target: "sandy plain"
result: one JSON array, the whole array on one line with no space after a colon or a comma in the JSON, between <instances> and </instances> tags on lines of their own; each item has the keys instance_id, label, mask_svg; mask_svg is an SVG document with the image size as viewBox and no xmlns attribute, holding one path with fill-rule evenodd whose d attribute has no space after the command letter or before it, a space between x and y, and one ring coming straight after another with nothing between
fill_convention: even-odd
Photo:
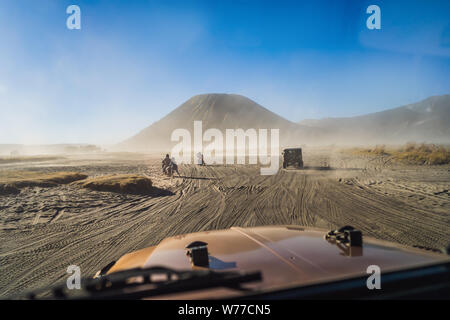
<instances>
[{"instance_id":1,"label":"sandy plain","mask_svg":"<svg viewBox=\"0 0 450 320\"><path fill-rule=\"evenodd\" d=\"M0 195L0 296L8 296L52 285L67 278L66 268L70 265L79 265L84 277L92 276L97 270L128 252L157 244L166 237L198 231L228 228L232 226L249 226L283 224L292 224L333 229L347 224L361 229L364 235L405 244L439 249L450 244L450 166L416 166L394 163L385 157L366 157L343 153L335 150L304 148L304 170L280 169L276 175L262 176L257 165L214 165L208 166L180 165L181 177L166 178L161 172L161 159L159 155L130 154L111 154L67 156L49 160L0 164L0 171L78 172L93 177L109 174L141 174L151 178L154 186L168 191L158 195L138 195L96 191L82 188L74 183L48 187L22 187L20 194Z\"/></svg>"}]
</instances>

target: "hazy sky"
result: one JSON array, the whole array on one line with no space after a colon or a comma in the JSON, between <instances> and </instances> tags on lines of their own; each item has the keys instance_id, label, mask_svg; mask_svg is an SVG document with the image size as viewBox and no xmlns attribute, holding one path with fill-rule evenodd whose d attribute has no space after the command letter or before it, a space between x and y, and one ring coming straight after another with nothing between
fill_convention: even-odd
<instances>
[{"instance_id":1,"label":"hazy sky","mask_svg":"<svg viewBox=\"0 0 450 320\"><path fill-rule=\"evenodd\" d=\"M132 135L165 115L193 95L213 92L236 93L244 95L286 118L293 121L311 118L358 115L394 107L424 99L430 95L450 94L450 1L366 1L360 0L338 1L233 1L229 0L183 1L162 1L0 0L0 143L115 143ZM81 9L81 30L68 30L66 26L66 7L76 3ZM369 30L366 26L366 7L376 3L381 9L381 30Z\"/></svg>"}]
</instances>

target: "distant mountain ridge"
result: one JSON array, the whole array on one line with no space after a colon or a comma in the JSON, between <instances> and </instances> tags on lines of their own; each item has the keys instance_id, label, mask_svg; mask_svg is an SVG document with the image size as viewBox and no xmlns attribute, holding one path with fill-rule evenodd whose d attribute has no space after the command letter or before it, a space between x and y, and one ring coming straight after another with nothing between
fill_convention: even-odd
<instances>
[{"instance_id":1,"label":"distant mountain ridge","mask_svg":"<svg viewBox=\"0 0 450 320\"><path fill-rule=\"evenodd\" d=\"M210 128L215 128L225 131L225 129L267 129L276 128L280 129L280 142L281 146L292 145L327 145L331 144L344 145L379 144L398 144L410 141L441 143L450 143L450 95L434 96L419 102L392 109L370 114L355 117L343 118L331 118L316 120L306 120L296 123L283 118L244 96L233 94L205 94L192 97L177 108L164 117L118 145L118 149L137 150L169 150L175 143L170 141L171 133L178 128L188 129L193 134L193 122L201 119L204 131Z\"/></svg>"},{"instance_id":2,"label":"distant mountain ridge","mask_svg":"<svg viewBox=\"0 0 450 320\"><path fill-rule=\"evenodd\" d=\"M331 135L329 138L330 142L340 144L351 144L382 143L386 144L403 143L410 141L440 143L450 143L450 95L442 95L440 96L433 96L419 102L387 110L360 116L343 118L329 118L318 120L306 120L299 122L299 124L324 131L325 135Z\"/></svg>"}]
</instances>

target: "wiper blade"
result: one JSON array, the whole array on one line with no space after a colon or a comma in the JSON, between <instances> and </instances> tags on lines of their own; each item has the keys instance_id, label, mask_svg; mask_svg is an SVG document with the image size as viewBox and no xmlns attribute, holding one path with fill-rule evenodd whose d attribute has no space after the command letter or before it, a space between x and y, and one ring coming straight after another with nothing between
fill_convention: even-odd
<instances>
[{"instance_id":1,"label":"wiper blade","mask_svg":"<svg viewBox=\"0 0 450 320\"><path fill-rule=\"evenodd\" d=\"M164 267L153 267L144 269L140 268L132 269L114 273L94 279L83 279L81 283L81 290L67 290L66 284L52 288L52 295L49 299L70 299L81 300L116 299L137 299L184 292L221 287L231 288L237 290L247 290L240 286L245 283L258 281L262 280L261 272L243 272L229 271L195 270L179 271ZM35 295L29 293L27 297L33 299Z\"/></svg>"}]
</instances>

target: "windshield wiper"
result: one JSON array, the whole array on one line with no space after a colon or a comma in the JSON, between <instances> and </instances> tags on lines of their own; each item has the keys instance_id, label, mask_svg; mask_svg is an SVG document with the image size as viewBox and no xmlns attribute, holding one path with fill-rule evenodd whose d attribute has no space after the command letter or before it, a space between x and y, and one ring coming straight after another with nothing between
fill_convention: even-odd
<instances>
[{"instance_id":1,"label":"windshield wiper","mask_svg":"<svg viewBox=\"0 0 450 320\"><path fill-rule=\"evenodd\" d=\"M138 299L185 292L222 287L247 291L241 285L245 283L258 281L262 280L261 272L240 272L230 271L220 272L209 270L195 270L179 271L164 267L153 267L144 269L140 268L132 269L105 275L95 279L82 279L80 290L68 290L66 284L51 288L51 296L45 299L64 299L86 300L109 299ZM40 292L31 292L24 298L31 299L35 299Z\"/></svg>"}]
</instances>

